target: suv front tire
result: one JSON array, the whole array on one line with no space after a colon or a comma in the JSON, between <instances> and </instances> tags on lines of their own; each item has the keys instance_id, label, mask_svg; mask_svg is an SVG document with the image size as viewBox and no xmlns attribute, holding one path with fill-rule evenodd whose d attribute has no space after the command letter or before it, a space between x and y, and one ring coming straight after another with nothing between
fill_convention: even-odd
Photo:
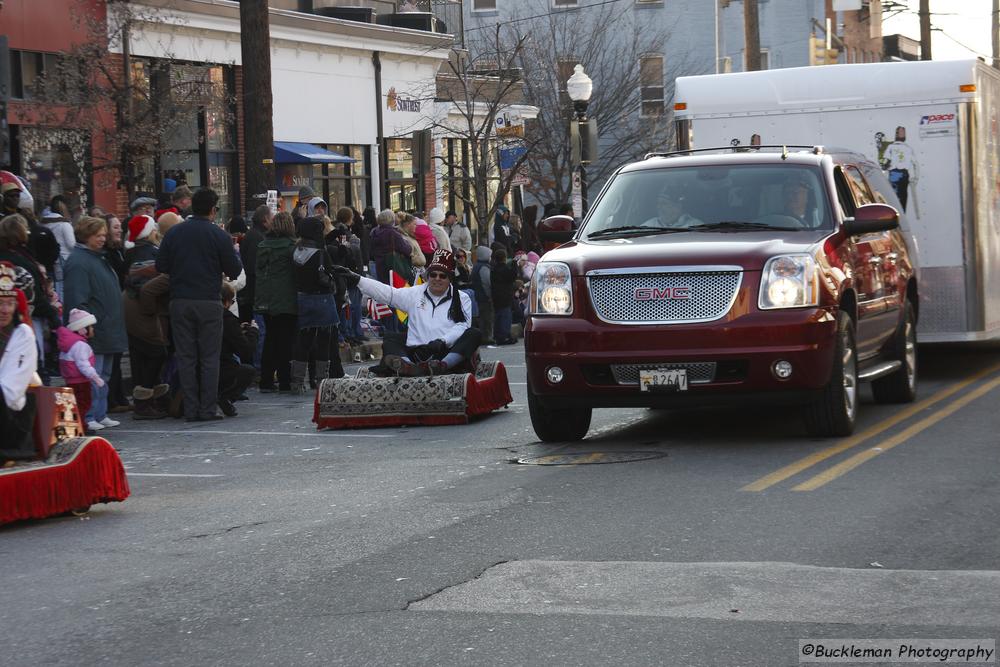
<instances>
[{"instance_id":1,"label":"suv front tire","mask_svg":"<svg viewBox=\"0 0 1000 667\"><path fill-rule=\"evenodd\" d=\"M858 402L858 385L856 343L854 322L847 313L840 311L837 318L837 340L834 353L834 361L830 379L819 397L806 407L805 418L806 427L811 435L823 437L841 437L851 435L855 426Z\"/></svg>"},{"instance_id":2,"label":"suv front tire","mask_svg":"<svg viewBox=\"0 0 1000 667\"><path fill-rule=\"evenodd\" d=\"M528 402L529 412L533 428L539 439L544 442L580 441L584 438L589 429L592 417L592 408L588 407L560 409L547 409L529 387L528 392Z\"/></svg>"}]
</instances>

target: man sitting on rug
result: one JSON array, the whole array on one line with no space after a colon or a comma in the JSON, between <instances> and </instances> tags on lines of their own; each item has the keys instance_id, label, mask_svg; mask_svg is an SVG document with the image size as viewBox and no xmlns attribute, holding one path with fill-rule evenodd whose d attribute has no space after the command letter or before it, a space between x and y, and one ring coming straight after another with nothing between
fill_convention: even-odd
<instances>
[{"instance_id":1,"label":"man sitting on rug","mask_svg":"<svg viewBox=\"0 0 1000 667\"><path fill-rule=\"evenodd\" d=\"M0 466L6 467L18 459L30 459L36 455L32 433L36 408L34 400L27 392L29 384L39 382L35 372L37 365L37 349L34 333L27 315L27 302L23 293L17 286L17 274L13 265L7 262L0 262Z\"/></svg>"},{"instance_id":2,"label":"man sitting on rug","mask_svg":"<svg viewBox=\"0 0 1000 667\"><path fill-rule=\"evenodd\" d=\"M428 284L396 289L372 279L361 277L345 269L338 270L349 286L357 285L363 293L378 302L408 313L408 330L404 333L386 333L383 342L383 358L375 372L385 375L397 374L407 376L438 375L467 369L479 346L481 335L478 329L471 327L472 303L469 295L454 288L452 284L455 274L455 261L451 250L437 249L426 269Z\"/></svg>"}]
</instances>

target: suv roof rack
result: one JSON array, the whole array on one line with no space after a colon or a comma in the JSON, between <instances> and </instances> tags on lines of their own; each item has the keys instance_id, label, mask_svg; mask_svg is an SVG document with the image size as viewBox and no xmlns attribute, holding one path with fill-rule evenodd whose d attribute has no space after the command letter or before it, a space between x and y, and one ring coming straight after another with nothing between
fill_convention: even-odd
<instances>
[{"instance_id":1,"label":"suv roof rack","mask_svg":"<svg viewBox=\"0 0 1000 667\"><path fill-rule=\"evenodd\" d=\"M787 154L789 149L806 150L815 155L820 155L826 152L822 145L796 145L790 144L748 145L735 144L735 145L706 148L669 151L670 152L652 152L645 155L644 159L650 159L656 157L674 157L706 152L730 152L735 153L768 151L764 149L780 149L783 155Z\"/></svg>"}]
</instances>

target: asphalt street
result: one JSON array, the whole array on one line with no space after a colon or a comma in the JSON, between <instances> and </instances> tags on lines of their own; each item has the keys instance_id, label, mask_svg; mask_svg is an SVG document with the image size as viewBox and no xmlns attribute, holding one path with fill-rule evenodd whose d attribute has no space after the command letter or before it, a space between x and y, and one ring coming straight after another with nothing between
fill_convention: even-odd
<instances>
[{"instance_id":1,"label":"asphalt street","mask_svg":"<svg viewBox=\"0 0 1000 667\"><path fill-rule=\"evenodd\" d=\"M685 411L597 410L589 436L578 444L538 443L527 416L523 347L484 349L484 359L501 359L508 367L514 404L472 425L316 432L310 398L250 393L237 418L211 423L130 420L103 433L122 452L133 494L125 503L95 506L89 514L0 527L0 626L4 631L3 665L799 665L799 641L826 638L997 639L1000 634L1000 561L998 461L1000 349L921 348L918 403L875 406L866 387L856 436L840 440L807 438L793 408ZM521 459L576 465L523 465ZM640 461L613 463L638 451Z\"/></svg>"}]
</instances>

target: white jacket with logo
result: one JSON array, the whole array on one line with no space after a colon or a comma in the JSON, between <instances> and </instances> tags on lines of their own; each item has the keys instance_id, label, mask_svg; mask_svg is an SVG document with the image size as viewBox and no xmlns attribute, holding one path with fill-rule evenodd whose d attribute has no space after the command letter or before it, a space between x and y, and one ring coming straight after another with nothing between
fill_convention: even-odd
<instances>
[{"instance_id":1,"label":"white jacket with logo","mask_svg":"<svg viewBox=\"0 0 1000 667\"><path fill-rule=\"evenodd\" d=\"M35 337L31 327L24 323L19 323L15 329L0 359L0 387L2 387L3 398L8 408L14 411L21 411L25 406L27 388L35 378L38 356Z\"/></svg>"},{"instance_id":2,"label":"white jacket with logo","mask_svg":"<svg viewBox=\"0 0 1000 667\"><path fill-rule=\"evenodd\" d=\"M439 339L451 347L471 325L472 315L472 304L469 295L450 286L448 293L440 297L433 297L428 290L428 285L421 285L403 288L394 288L375 280L362 277L358 286L362 293L381 303L406 312L408 316L407 346L418 346ZM447 316L455 293L461 298L462 310L465 316L465 322L454 322Z\"/></svg>"}]
</instances>

